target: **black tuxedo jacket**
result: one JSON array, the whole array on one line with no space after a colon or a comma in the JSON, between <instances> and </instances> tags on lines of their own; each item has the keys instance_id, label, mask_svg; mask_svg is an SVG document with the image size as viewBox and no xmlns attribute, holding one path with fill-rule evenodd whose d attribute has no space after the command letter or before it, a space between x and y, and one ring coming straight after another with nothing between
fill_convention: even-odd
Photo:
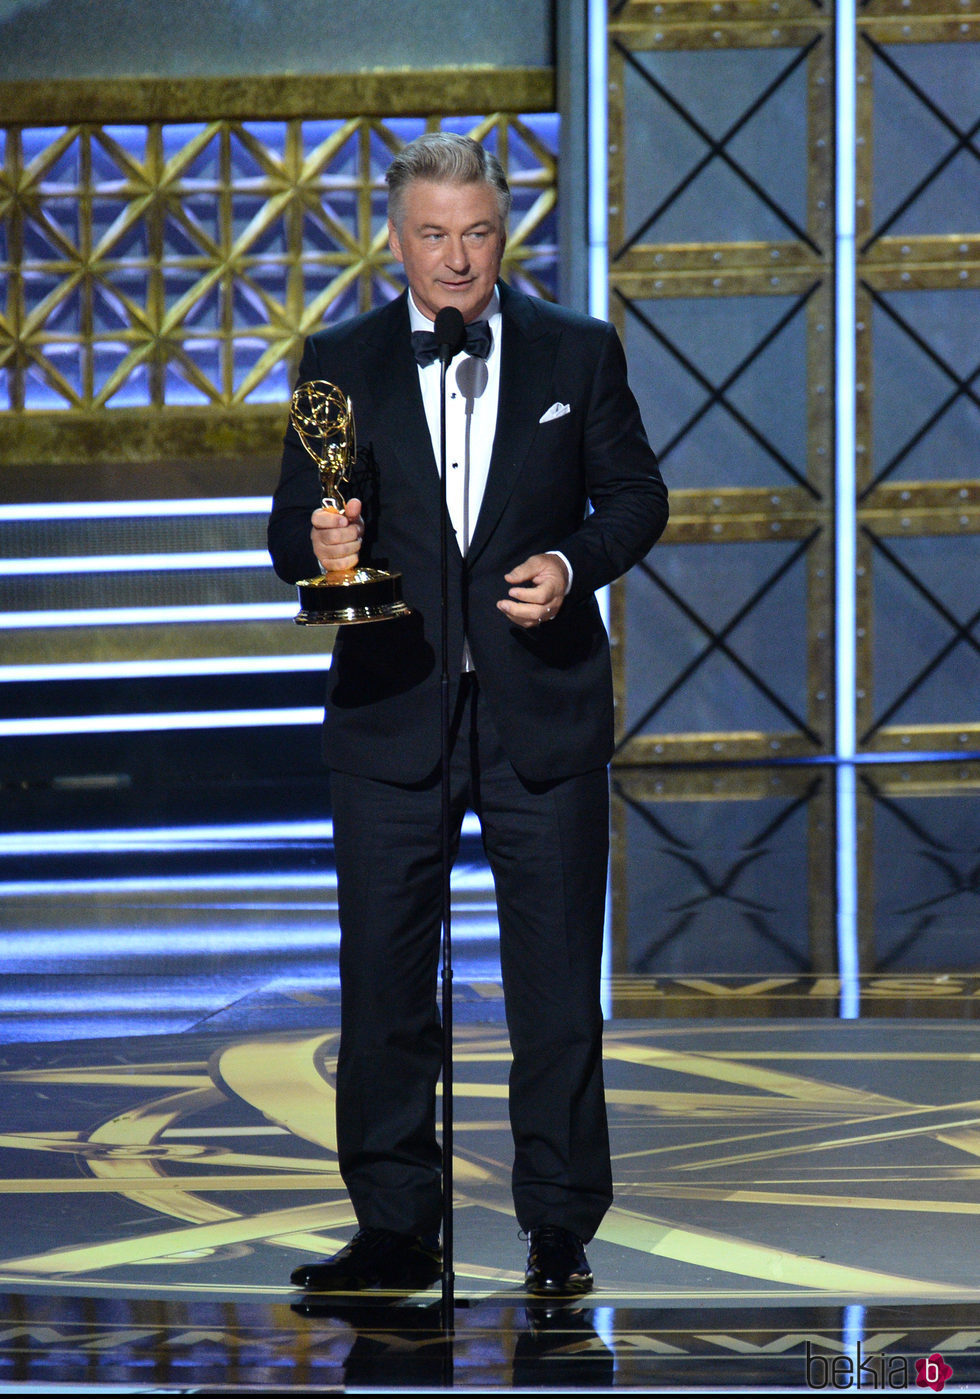
<instances>
[{"instance_id":1,"label":"black tuxedo jacket","mask_svg":"<svg viewBox=\"0 0 980 1399\"><path fill-rule=\"evenodd\" d=\"M666 491L627 382L625 357L611 326L500 286L502 340L498 416L486 491L465 560L450 529L448 630L452 686L458 682L466 634L483 692L508 755L521 777L538 782L567 777L607 764L613 747L613 701L608 642L593 593L644 557L668 520ZM344 495L363 499L366 528L360 561L401 573L411 618L343 627L338 634L328 681L324 754L333 769L404 783L420 782L436 771L440 750L440 484L411 347L407 293L386 306L315 334L306 343L298 379L324 379L338 385L352 400L358 441L357 469ZM277 573L291 584L320 572L310 542L310 514L321 502L316 467L290 427L269 528L269 547ZM555 619L529 631L514 626L495 605L508 594L504 574L534 554L554 550L564 553L573 567L573 587ZM542 421L554 405L569 409Z\"/></svg>"}]
</instances>

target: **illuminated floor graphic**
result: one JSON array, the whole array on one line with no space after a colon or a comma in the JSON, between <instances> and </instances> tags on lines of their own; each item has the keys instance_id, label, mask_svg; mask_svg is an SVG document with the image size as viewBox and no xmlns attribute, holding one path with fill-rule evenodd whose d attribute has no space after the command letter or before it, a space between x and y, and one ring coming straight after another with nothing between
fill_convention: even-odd
<instances>
[{"instance_id":1,"label":"illuminated floor graphic","mask_svg":"<svg viewBox=\"0 0 980 1399\"><path fill-rule=\"evenodd\" d=\"M618 1199L589 1250L599 1287L586 1304L550 1313L529 1309L520 1286L524 1250L511 1214L506 1100L507 1042L499 1023L461 1023L456 1038L457 1337L448 1359L438 1327L436 1290L395 1307L361 1304L343 1316L297 1313L289 1270L348 1238L353 1220L333 1156L332 1074L337 1031L318 1027L312 1003L304 1027L11 1045L1 1050L0 1192L2 1207L0 1382L251 1385L437 1384L489 1383L553 1387L685 1383L807 1386L806 1359L864 1354L906 1363L941 1350L961 1383L980 1379L980 1283L976 1269L980 1115L975 1086L980 1029L953 1021L614 1021L606 1034L607 1083Z\"/></svg>"}]
</instances>

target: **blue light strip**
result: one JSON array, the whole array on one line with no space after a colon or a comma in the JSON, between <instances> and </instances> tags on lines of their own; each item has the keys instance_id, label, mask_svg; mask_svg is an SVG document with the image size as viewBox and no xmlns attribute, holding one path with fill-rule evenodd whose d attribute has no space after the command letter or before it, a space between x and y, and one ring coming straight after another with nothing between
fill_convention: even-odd
<instances>
[{"instance_id":1,"label":"blue light strip","mask_svg":"<svg viewBox=\"0 0 980 1399\"><path fill-rule=\"evenodd\" d=\"M70 502L41 502L0 505L0 523L30 521L135 518L218 515L268 514L271 506L270 497L263 496L186 499Z\"/></svg>"},{"instance_id":2,"label":"blue light strip","mask_svg":"<svg viewBox=\"0 0 980 1399\"><path fill-rule=\"evenodd\" d=\"M859 1344L866 1339L866 1309L864 1305L858 1304L843 1306L842 1333L843 1353L854 1361L855 1365Z\"/></svg>"},{"instance_id":3,"label":"blue light strip","mask_svg":"<svg viewBox=\"0 0 980 1399\"><path fill-rule=\"evenodd\" d=\"M836 661L835 710L837 856L837 926L838 966L841 985L840 1016L846 1020L860 1014L858 931L857 822L855 769L856 739L856 528L855 297L856 275L856 0L838 0L835 13L836 117L835 354L835 509Z\"/></svg>"},{"instance_id":4,"label":"blue light strip","mask_svg":"<svg viewBox=\"0 0 980 1399\"><path fill-rule=\"evenodd\" d=\"M321 654L208 657L104 662L73 662L0 666L0 683L25 683L135 679L310 672L327 672L333 658L326 652Z\"/></svg>"},{"instance_id":5,"label":"blue light strip","mask_svg":"<svg viewBox=\"0 0 980 1399\"><path fill-rule=\"evenodd\" d=\"M588 231L588 301L590 314L600 319L607 319L609 308L608 271L608 105L607 0L588 0L587 31L587 55ZM611 1019L613 1012L611 985L612 963L612 902L611 871L607 870L606 908L601 971L601 1001L603 1016ZM608 587L596 594L601 616L608 631L610 619Z\"/></svg>"},{"instance_id":6,"label":"blue light strip","mask_svg":"<svg viewBox=\"0 0 980 1399\"><path fill-rule=\"evenodd\" d=\"M184 853L189 849L215 849L221 846L242 846L280 842L285 845L313 841L333 841L332 820L243 823L219 825L148 828L19 832L0 836L0 855L42 855L69 852L83 856L91 853L120 852L152 852L162 848ZM466 813L461 832L466 837L480 836L480 822L474 813ZM282 881L286 887L295 881L292 875Z\"/></svg>"},{"instance_id":7,"label":"blue light strip","mask_svg":"<svg viewBox=\"0 0 980 1399\"><path fill-rule=\"evenodd\" d=\"M264 549L252 550L218 551L205 550L176 553L159 553L32 558L0 558L0 576L27 576L74 573L156 572L166 570L249 568L271 568L270 557Z\"/></svg>"},{"instance_id":8,"label":"blue light strip","mask_svg":"<svg viewBox=\"0 0 980 1399\"><path fill-rule=\"evenodd\" d=\"M193 712L77 715L0 720L0 738L42 737L86 734L186 730L218 730L240 728L314 725L323 723L324 712L322 707L312 707L224 710Z\"/></svg>"},{"instance_id":9,"label":"blue light strip","mask_svg":"<svg viewBox=\"0 0 980 1399\"><path fill-rule=\"evenodd\" d=\"M6 964L29 959L33 965L52 958L68 971L91 959L101 962L113 954L132 957L137 943L140 958L151 956L163 962L172 960L185 963L192 952L206 953L262 950L280 944L283 953L300 950L335 951L339 941L335 905L326 902L311 909L316 916L305 927L278 921L274 927L254 929L240 923L217 930L213 926L152 929L146 926L147 910L135 910L143 924L128 931L116 925L111 934L108 930L88 931L69 926L47 933L32 932L21 936L5 934L2 962ZM37 995L37 988L0 991L0 1001L5 1012L15 1007L19 999L29 1004ZM100 994L95 1002L101 1009L105 1004ZM207 993L213 998L215 990L211 986Z\"/></svg>"},{"instance_id":10,"label":"blue light strip","mask_svg":"<svg viewBox=\"0 0 980 1399\"><path fill-rule=\"evenodd\" d=\"M607 319L609 304L608 279L608 117L607 0L588 0L588 167L589 309L591 314L601 319Z\"/></svg>"},{"instance_id":11,"label":"blue light strip","mask_svg":"<svg viewBox=\"0 0 980 1399\"><path fill-rule=\"evenodd\" d=\"M296 602L218 604L177 606L38 610L0 614L0 629L11 629L127 625L153 625L175 623L245 622L289 619L296 613Z\"/></svg>"}]
</instances>

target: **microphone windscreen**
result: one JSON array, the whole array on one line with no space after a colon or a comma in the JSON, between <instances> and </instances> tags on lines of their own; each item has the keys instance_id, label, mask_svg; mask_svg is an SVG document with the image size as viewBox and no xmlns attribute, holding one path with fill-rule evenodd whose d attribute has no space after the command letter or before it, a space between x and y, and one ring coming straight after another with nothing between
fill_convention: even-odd
<instances>
[{"instance_id":1,"label":"microphone windscreen","mask_svg":"<svg viewBox=\"0 0 980 1399\"><path fill-rule=\"evenodd\" d=\"M434 334L440 350L440 359L445 358L447 362L461 350L465 342L466 332L462 314L456 307L448 306L440 309L436 316L434 324Z\"/></svg>"}]
</instances>

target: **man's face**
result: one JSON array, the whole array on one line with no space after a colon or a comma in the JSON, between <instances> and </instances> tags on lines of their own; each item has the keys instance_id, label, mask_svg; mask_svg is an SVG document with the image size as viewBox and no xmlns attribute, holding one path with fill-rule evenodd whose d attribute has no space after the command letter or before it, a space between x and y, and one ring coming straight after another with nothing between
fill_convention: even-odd
<instances>
[{"instance_id":1,"label":"man's face","mask_svg":"<svg viewBox=\"0 0 980 1399\"><path fill-rule=\"evenodd\" d=\"M389 220L389 244L394 257L403 264L417 308L433 321L439 310L450 305L459 309L466 323L478 318L489 303L497 280L506 239L494 188L487 183L438 183L415 180L405 188L400 229Z\"/></svg>"}]
</instances>

